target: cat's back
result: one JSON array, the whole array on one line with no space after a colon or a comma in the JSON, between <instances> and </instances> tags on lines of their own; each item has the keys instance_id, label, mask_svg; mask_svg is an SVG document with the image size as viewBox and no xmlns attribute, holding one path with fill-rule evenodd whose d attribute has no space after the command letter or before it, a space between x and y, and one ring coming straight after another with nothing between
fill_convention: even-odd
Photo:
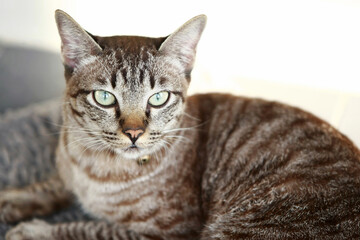
<instances>
[{"instance_id":1,"label":"cat's back","mask_svg":"<svg viewBox=\"0 0 360 240\"><path fill-rule=\"evenodd\" d=\"M236 144L242 148L247 148L251 146L239 145L239 140L242 140L248 144L253 145L259 142L269 144L283 143L281 145L291 145L295 142L299 144L298 147L305 148L311 152L310 145L316 150L322 147L331 152L336 152L332 147L344 147L344 150L348 149L349 153L355 154L359 159L360 150L344 135L338 131L328 123L310 113L296 107L291 106L274 101L269 101L257 98L251 98L236 96L229 94L209 93L211 94L199 94L189 97L186 111L197 118L197 123L200 127L201 131L206 131L207 144L213 142L217 144L222 142L227 145ZM283 152L281 148L271 148L276 152Z\"/></svg>"},{"instance_id":2,"label":"cat's back","mask_svg":"<svg viewBox=\"0 0 360 240\"><path fill-rule=\"evenodd\" d=\"M208 226L208 231L204 235L219 231L224 232L224 236L241 237L268 237L275 236L305 238L324 236L343 237L355 237L359 235L360 215L360 153L350 140L325 122L302 110L275 102L238 97L224 94L204 94L194 96L189 99L188 112L199 119L199 134L200 138L199 151L205 160L202 184L203 206L210 222L217 221L216 227ZM282 226L283 230L277 230L272 226Z\"/></svg>"}]
</instances>

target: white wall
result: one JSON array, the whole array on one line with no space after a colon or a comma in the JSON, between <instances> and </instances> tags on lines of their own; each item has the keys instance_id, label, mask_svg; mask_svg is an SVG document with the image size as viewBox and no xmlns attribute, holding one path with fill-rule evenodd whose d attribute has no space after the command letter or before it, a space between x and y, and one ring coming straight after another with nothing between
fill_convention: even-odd
<instances>
[{"instance_id":1,"label":"white wall","mask_svg":"<svg viewBox=\"0 0 360 240\"><path fill-rule=\"evenodd\" d=\"M255 96L278 100L302 107L329 121L348 135L360 145L360 65L360 1L342 0L270 0L205 1L185 0L180 1L152 0L135 1L113 0L90 1L86 0L0 0L0 39L12 43L26 45L58 51L60 44L54 20L54 10L60 8L69 13L87 30L97 35L133 35L166 36L191 17L203 13L208 14L208 24L198 49L198 56L191 92L218 91L230 91L236 94Z\"/></svg>"},{"instance_id":2,"label":"white wall","mask_svg":"<svg viewBox=\"0 0 360 240\"><path fill-rule=\"evenodd\" d=\"M204 67L211 70L211 75L215 74L223 78L234 76L298 84L360 93L360 70L360 1L338 0L287 0L197 1L190 0L177 1L155 0L133 1L104 0L100 1L78 0L50 0L0 0L0 39L58 50L59 42L53 17L53 13L56 8L61 8L70 13L84 28L96 34L110 35L117 34L132 34L156 36L167 35L191 17L201 13L207 14L209 18L208 25L200 44L198 59Z\"/></svg>"}]
</instances>

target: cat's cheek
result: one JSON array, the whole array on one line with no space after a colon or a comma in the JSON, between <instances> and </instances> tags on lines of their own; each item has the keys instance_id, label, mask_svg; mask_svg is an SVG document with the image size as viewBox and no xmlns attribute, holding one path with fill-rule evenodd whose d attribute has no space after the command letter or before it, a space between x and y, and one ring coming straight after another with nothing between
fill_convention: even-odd
<instances>
[{"instance_id":1,"label":"cat's cheek","mask_svg":"<svg viewBox=\"0 0 360 240\"><path fill-rule=\"evenodd\" d=\"M178 127L179 122L180 122L183 111L181 106L176 106L174 107L177 108L175 111L173 110L159 112L158 114L154 114L155 116L152 122L153 125L155 130L159 131L168 130L175 127Z\"/></svg>"}]
</instances>

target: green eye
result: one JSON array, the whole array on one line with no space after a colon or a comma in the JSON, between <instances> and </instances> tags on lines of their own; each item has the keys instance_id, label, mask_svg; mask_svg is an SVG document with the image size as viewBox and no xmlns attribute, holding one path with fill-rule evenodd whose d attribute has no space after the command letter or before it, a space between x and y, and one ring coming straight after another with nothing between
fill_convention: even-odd
<instances>
[{"instance_id":1,"label":"green eye","mask_svg":"<svg viewBox=\"0 0 360 240\"><path fill-rule=\"evenodd\" d=\"M165 104L169 98L169 93L167 91L164 91L156 93L149 98L148 102L151 106L155 107L159 107Z\"/></svg>"},{"instance_id":2,"label":"green eye","mask_svg":"<svg viewBox=\"0 0 360 240\"><path fill-rule=\"evenodd\" d=\"M115 96L112 94L106 91L100 90L96 90L98 91L94 91L93 94L95 101L99 104L103 106L109 106L113 105L116 101Z\"/></svg>"}]
</instances>

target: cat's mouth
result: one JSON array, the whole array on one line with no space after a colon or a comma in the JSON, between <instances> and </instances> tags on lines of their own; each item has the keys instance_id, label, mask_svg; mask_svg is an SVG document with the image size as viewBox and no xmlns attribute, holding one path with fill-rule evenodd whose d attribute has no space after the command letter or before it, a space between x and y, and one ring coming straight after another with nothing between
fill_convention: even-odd
<instances>
[{"instance_id":1,"label":"cat's mouth","mask_svg":"<svg viewBox=\"0 0 360 240\"><path fill-rule=\"evenodd\" d=\"M137 152L141 149L135 144L133 144L131 145L124 150L127 152Z\"/></svg>"},{"instance_id":2,"label":"cat's mouth","mask_svg":"<svg viewBox=\"0 0 360 240\"><path fill-rule=\"evenodd\" d=\"M130 159L136 159L140 156L143 155L142 152L142 148L136 145L129 145L129 146L121 148L114 148L114 150L115 152L123 157Z\"/></svg>"},{"instance_id":3,"label":"cat's mouth","mask_svg":"<svg viewBox=\"0 0 360 240\"><path fill-rule=\"evenodd\" d=\"M120 147L116 147L115 146L114 151L123 157L131 159L137 159L142 156L145 155L149 154L152 152L156 151L156 147L154 150L154 145L148 146L145 144L140 143L140 144L133 143L131 144Z\"/></svg>"},{"instance_id":4,"label":"cat's mouth","mask_svg":"<svg viewBox=\"0 0 360 240\"><path fill-rule=\"evenodd\" d=\"M129 154L131 155L135 154L135 155L140 153L143 149L143 148L135 144L131 144L131 145L123 149L123 151L125 154Z\"/></svg>"},{"instance_id":5,"label":"cat's mouth","mask_svg":"<svg viewBox=\"0 0 360 240\"><path fill-rule=\"evenodd\" d=\"M139 146L135 145L137 144L133 144L129 146L130 147L125 148L125 152L132 153L139 152L140 150Z\"/></svg>"}]
</instances>

